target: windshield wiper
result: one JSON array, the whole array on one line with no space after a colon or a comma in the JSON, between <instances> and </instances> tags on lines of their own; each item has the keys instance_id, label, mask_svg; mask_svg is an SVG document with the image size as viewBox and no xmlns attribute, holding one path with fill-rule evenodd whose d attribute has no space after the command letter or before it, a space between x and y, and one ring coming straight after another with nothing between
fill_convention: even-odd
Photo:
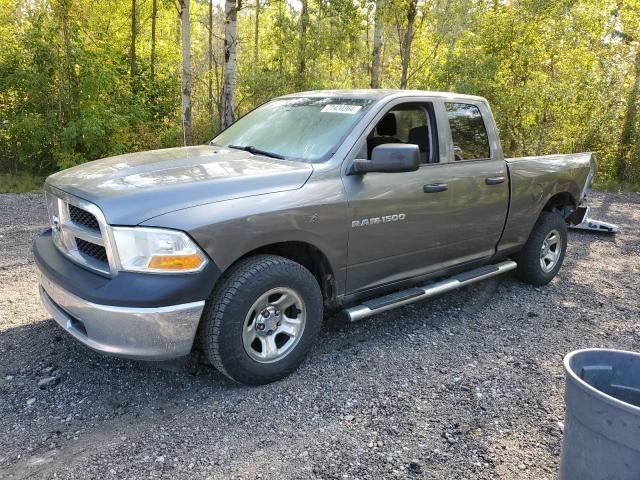
<instances>
[{"instance_id":1,"label":"windshield wiper","mask_svg":"<svg viewBox=\"0 0 640 480\"><path fill-rule=\"evenodd\" d=\"M257 154L267 156L272 158L281 159L285 159L285 157L281 155L267 151L259 149L253 146L249 145L228 145L228 148L231 148L246 151L253 154Z\"/></svg>"}]
</instances>

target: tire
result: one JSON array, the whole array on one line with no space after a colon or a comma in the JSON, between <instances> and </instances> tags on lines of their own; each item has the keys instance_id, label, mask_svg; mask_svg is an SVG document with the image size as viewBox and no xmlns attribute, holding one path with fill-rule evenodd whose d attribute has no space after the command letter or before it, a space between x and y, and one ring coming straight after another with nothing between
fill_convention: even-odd
<instances>
[{"instance_id":1,"label":"tire","mask_svg":"<svg viewBox=\"0 0 640 480\"><path fill-rule=\"evenodd\" d=\"M240 261L227 272L207 302L202 318L201 337L204 354L210 363L230 379L245 385L261 385L282 379L294 371L305 358L318 335L323 317L323 302L320 288L314 276L302 265L282 257L273 255L256 255Z\"/></svg>"},{"instance_id":2,"label":"tire","mask_svg":"<svg viewBox=\"0 0 640 480\"><path fill-rule=\"evenodd\" d=\"M567 226L562 216L553 212L542 212L534 227L524 248L517 254L515 259L518 264L516 275L523 282L538 286L546 285L555 277L562 265L567 247ZM547 241L546 253L543 259L543 246ZM554 234L558 236L554 243ZM555 250L552 249L555 244Z\"/></svg>"}]
</instances>

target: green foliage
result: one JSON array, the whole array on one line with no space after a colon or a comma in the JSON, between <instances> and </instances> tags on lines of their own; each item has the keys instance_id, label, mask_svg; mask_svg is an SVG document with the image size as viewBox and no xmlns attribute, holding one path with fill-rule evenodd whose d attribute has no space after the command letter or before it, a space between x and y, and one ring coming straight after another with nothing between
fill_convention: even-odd
<instances>
[{"instance_id":1,"label":"green foliage","mask_svg":"<svg viewBox=\"0 0 640 480\"><path fill-rule=\"evenodd\" d=\"M43 183L43 178L24 173L18 174L17 175L0 173L0 193L21 193L38 191L41 187Z\"/></svg>"},{"instance_id":2,"label":"green foliage","mask_svg":"<svg viewBox=\"0 0 640 480\"><path fill-rule=\"evenodd\" d=\"M512 156L588 150L598 152L600 185L618 185L621 180L640 183L640 107L640 0L419 0L407 77L409 88L455 91L485 96L490 100L501 132L505 153ZM115 0L0 0L0 172L23 173L38 176L94 159L127 152L181 145L180 88L181 60L180 25L175 2L159 0L155 44L157 63L151 68L151 2L138 1L136 75L130 75L131 1ZM365 88L369 86L375 0L298 0L261 2L256 46L256 3L246 0L239 14L237 116L278 95L307 89L334 88ZM193 138L197 144L209 140L218 130L223 58L224 19L219 2L214 3L211 33L208 28L208 0L192 0ZM402 69L400 44L407 26L407 0L388 0L384 6L383 87L398 88ZM207 51L211 34L214 51Z\"/></svg>"},{"instance_id":3,"label":"green foliage","mask_svg":"<svg viewBox=\"0 0 640 480\"><path fill-rule=\"evenodd\" d=\"M596 181L594 182L593 187L594 188L602 190L606 190L616 192L629 191L636 192L640 192L640 182L633 182L621 180L614 178L606 178L598 177Z\"/></svg>"}]
</instances>

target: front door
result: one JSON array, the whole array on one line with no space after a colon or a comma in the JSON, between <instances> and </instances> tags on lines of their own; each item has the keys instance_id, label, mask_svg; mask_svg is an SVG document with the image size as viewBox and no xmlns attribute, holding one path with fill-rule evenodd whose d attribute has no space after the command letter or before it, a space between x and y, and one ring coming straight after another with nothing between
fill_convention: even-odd
<instances>
[{"instance_id":1,"label":"front door","mask_svg":"<svg viewBox=\"0 0 640 480\"><path fill-rule=\"evenodd\" d=\"M419 145L424 162L417 171L404 173L370 173L345 177L345 184L353 217L349 238L347 276L347 293L354 293L412 278L430 274L459 264L490 257L494 252L504 224L508 200L508 178L503 159L493 159L490 152L477 159L479 150L460 138L459 125L444 103L414 102L395 105L381 116L376 126L369 132L360 157L370 158L371 150L381 143L413 143ZM457 157L451 158L450 151L457 152ZM453 146L450 131L454 133L455 141ZM470 112L464 111L467 117L474 119ZM466 125L463 133L473 126Z\"/></svg>"},{"instance_id":2,"label":"front door","mask_svg":"<svg viewBox=\"0 0 640 480\"><path fill-rule=\"evenodd\" d=\"M437 260L437 253L443 240L443 230L435 227L446 221L450 193L446 190L425 194L425 185L430 182L433 168L438 166L438 149L434 105L429 102L414 102L401 103L390 108L379 117L376 124L363 140L360 158L370 158L372 149L384 143L411 143L419 145L423 162L417 171L402 173L370 173L345 177L345 184L353 217L349 238L347 278L347 292L352 293L395 282L410 276L420 275Z\"/></svg>"}]
</instances>

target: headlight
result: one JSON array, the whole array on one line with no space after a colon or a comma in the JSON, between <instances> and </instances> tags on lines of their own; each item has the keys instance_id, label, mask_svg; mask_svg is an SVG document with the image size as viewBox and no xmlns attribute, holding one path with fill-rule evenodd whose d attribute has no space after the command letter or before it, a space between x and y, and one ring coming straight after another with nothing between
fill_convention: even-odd
<instances>
[{"instance_id":1,"label":"headlight","mask_svg":"<svg viewBox=\"0 0 640 480\"><path fill-rule=\"evenodd\" d=\"M121 269L127 271L132 271L158 273L187 273L201 270L207 264L207 257L187 235L182 232L157 228L137 228L113 227L112 230Z\"/></svg>"}]
</instances>

